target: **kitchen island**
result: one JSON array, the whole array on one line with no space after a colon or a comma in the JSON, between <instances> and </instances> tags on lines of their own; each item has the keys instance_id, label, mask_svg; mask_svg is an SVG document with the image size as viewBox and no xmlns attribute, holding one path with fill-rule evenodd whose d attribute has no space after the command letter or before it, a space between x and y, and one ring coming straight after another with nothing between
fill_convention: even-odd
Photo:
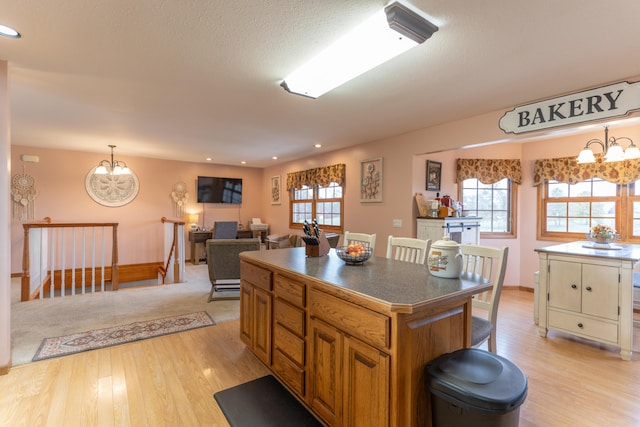
<instances>
[{"instance_id":1,"label":"kitchen island","mask_svg":"<svg viewBox=\"0 0 640 427\"><path fill-rule=\"evenodd\" d=\"M347 265L331 250L327 256L306 258L304 247L269 251L241 252L241 339L305 405L329 426L431 426L429 395L424 382L424 366L441 354L471 346L471 296L491 288L490 284L477 277L447 279L430 276L427 266L374 257L361 265Z\"/></svg>"},{"instance_id":2,"label":"kitchen island","mask_svg":"<svg viewBox=\"0 0 640 427\"><path fill-rule=\"evenodd\" d=\"M537 294L539 336L546 337L549 329L551 329L620 347L621 359L630 360L632 355L633 341L633 268L640 260L640 245L626 244L613 244L606 248L600 248L587 240L550 246L536 249L539 257L539 286Z\"/></svg>"}]
</instances>

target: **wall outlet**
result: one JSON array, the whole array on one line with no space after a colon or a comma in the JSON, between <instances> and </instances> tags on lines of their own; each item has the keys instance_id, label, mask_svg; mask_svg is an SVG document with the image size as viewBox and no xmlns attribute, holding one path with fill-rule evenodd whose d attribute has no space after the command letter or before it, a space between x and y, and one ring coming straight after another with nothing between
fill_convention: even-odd
<instances>
[{"instance_id":1,"label":"wall outlet","mask_svg":"<svg viewBox=\"0 0 640 427\"><path fill-rule=\"evenodd\" d=\"M401 228L402 226L402 220L400 219L394 219L392 224L394 228Z\"/></svg>"}]
</instances>

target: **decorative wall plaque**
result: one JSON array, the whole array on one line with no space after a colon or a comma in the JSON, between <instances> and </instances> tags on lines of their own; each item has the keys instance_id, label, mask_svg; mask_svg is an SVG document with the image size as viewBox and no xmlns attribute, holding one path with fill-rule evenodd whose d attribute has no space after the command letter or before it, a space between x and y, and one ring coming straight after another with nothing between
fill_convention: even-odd
<instances>
[{"instance_id":1,"label":"decorative wall plaque","mask_svg":"<svg viewBox=\"0 0 640 427\"><path fill-rule=\"evenodd\" d=\"M23 172L22 174L13 175L12 182L11 194L13 202L13 219L19 221L32 221L34 218L34 202L38 194L38 193L35 187L35 178Z\"/></svg>"},{"instance_id":2,"label":"decorative wall plaque","mask_svg":"<svg viewBox=\"0 0 640 427\"><path fill-rule=\"evenodd\" d=\"M88 172L85 182L85 186L88 194L94 201L104 206L113 207L123 206L131 202L137 196L139 189L139 182L137 177L132 170L130 174L116 175L109 174L99 175L95 175L96 166Z\"/></svg>"},{"instance_id":3,"label":"decorative wall plaque","mask_svg":"<svg viewBox=\"0 0 640 427\"><path fill-rule=\"evenodd\" d=\"M174 216L177 218L183 218L185 215L185 209L186 205L189 195L186 189L187 187L185 183L181 181L174 184L173 189L171 193L171 197L173 202L174 212Z\"/></svg>"}]
</instances>

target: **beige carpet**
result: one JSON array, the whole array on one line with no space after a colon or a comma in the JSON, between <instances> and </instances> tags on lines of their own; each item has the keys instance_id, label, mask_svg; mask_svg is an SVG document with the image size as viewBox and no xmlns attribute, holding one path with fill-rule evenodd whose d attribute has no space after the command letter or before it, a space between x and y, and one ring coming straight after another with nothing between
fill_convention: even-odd
<instances>
[{"instance_id":1,"label":"beige carpet","mask_svg":"<svg viewBox=\"0 0 640 427\"><path fill-rule=\"evenodd\" d=\"M186 283L158 286L149 286L133 288L122 288L118 291L79 296L69 296L53 299L31 301L23 303L19 302L20 292L20 278L12 278L11 334L13 366L30 362L44 339L69 334L127 324L135 322L201 311L207 311L216 323L239 319L239 300L223 300L206 303L211 288L206 264L195 265L187 264L185 276Z\"/></svg>"}]
</instances>

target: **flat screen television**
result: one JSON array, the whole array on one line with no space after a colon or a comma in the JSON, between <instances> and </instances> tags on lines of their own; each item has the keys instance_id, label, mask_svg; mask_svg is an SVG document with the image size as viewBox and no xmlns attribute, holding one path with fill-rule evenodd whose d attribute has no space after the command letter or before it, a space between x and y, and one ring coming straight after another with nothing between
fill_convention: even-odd
<instances>
[{"instance_id":1,"label":"flat screen television","mask_svg":"<svg viewBox=\"0 0 640 427\"><path fill-rule=\"evenodd\" d=\"M198 176L197 181L197 203L215 203L238 204L242 203L242 178L230 178L214 177Z\"/></svg>"}]
</instances>

